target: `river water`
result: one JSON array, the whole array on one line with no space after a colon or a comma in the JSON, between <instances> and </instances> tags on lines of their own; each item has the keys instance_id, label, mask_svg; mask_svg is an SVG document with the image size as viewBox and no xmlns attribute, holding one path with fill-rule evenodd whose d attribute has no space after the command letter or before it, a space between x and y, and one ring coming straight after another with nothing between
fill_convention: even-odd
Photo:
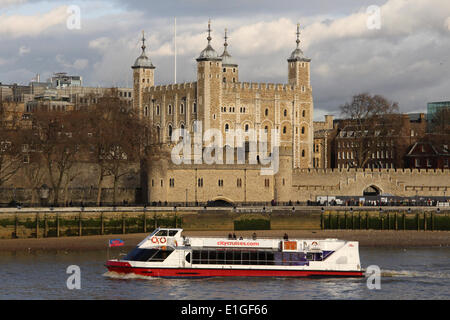
<instances>
[{"instance_id":1,"label":"river water","mask_svg":"<svg viewBox=\"0 0 450 320\"><path fill-rule=\"evenodd\" d=\"M368 290L367 279L330 278L320 279L251 279L247 278L229 279L217 278L193 280L181 279L146 279L121 277L107 273L103 265L107 257L107 251L71 252L44 252L26 253L22 252L12 253L0 253L0 299L113 299L214 300L275 300L322 299L450 299L450 248L414 248L408 249L360 248L361 261L363 268L376 264L382 269L381 290ZM70 265L78 265L81 271L81 290L68 290L66 283L67 279L70 275L65 272Z\"/></svg>"}]
</instances>

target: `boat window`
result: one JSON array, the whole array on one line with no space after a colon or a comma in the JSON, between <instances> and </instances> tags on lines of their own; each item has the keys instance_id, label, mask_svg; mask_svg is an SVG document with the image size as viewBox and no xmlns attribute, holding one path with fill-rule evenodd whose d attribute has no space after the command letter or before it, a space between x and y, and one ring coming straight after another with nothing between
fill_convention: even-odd
<instances>
[{"instance_id":1,"label":"boat window","mask_svg":"<svg viewBox=\"0 0 450 320\"><path fill-rule=\"evenodd\" d=\"M234 264L232 263L233 261L233 251L229 250L228 249L225 253L225 263L228 264Z\"/></svg>"},{"instance_id":2,"label":"boat window","mask_svg":"<svg viewBox=\"0 0 450 320\"><path fill-rule=\"evenodd\" d=\"M169 230L169 237L174 237L178 232L178 230Z\"/></svg>"},{"instance_id":3,"label":"boat window","mask_svg":"<svg viewBox=\"0 0 450 320\"><path fill-rule=\"evenodd\" d=\"M258 265L264 265L268 264L266 263L267 261L266 252L259 252L257 253L258 257L257 256L258 260Z\"/></svg>"},{"instance_id":4,"label":"boat window","mask_svg":"<svg viewBox=\"0 0 450 320\"><path fill-rule=\"evenodd\" d=\"M136 248L128 254L123 260L130 261L146 261L154 255L158 250L156 249L144 249Z\"/></svg>"},{"instance_id":5,"label":"boat window","mask_svg":"<svg viewBox=\"0 0 450 320\"><path fill-rule=\"evenodd\" d=\"M167 230L160 230L156 235L156 236L161 237L166 237L167 235Z\"/></svg>"},{"instance_id":6,"label":"boat window","mask_svg":"<svg viewBox=\"0 0 450 320\"><path fill-rule=\"evenodd\" d=\"M197 264L199 264L201 260L200 257L201 259L201 252L199 251L194 250L192 253L193 258L192 263Z\"/></svg>"},{"instance_id":7,"label":"boat window","mask_svg":"<svg viewBox=\"0 0 450 320\"><path fill-rule=\"evenodd\" d=\"M168 250L150 249L144 249L136 248L126 256L123 260L128 261L142 261L161 262L165 260L173 251L173 249L169 248Z\"/></svg>"},{"instance_id":8,"label":"boat window","mask_svg":"<svg viewBox=\"0 0 450 320\"><path fill-rule=\"evenodd\" d=\"M169 255L173 252L173 249L170 249L166 250L158 250L154 255L150 257L149 262L162 262L166 260Z\"/></svg>"},{"instance_id":9,"label":"boat window","mask_svg":"<svg viewBox=\"0 0 450 320\"><path fill-rule=\"evenodd\" d=\"M213 250L209 251L208 250L209 255L208 262L208 264L217 264L217 252Z\"/></svg>"},{"instance_id":10,"label":"boat window","mask_svg":"<svg viewBox=\"0 0 450 320\"><path fill-rule=\"evenodd\" d=\"M282 265L280 260L278 264L274 262L275 257L274 252L269 251L257 250L239 250L228 249L224 250L193 250L192 255L192 264L215 264L238 265L276 265L274 264ZM285 257L289 260L289 255Z\"/></svg>"},{"instance_id":11,"label":"boat window","mask_svg":"<svg viewBox=\"0 0 450 320\"><path fill-rule=\"evenodd\" d=\"M223 251L218 251L217 254L217 264L224 264L225 262L225 252Z\"/></svg>"},{"instance_id":12,"label":"boat window","mask_svg":"<svg viewBox=\"0 0 450 320\"><path fill-rule=\"evenodd\" d=\"M208 251L201 251L200 256L200 260L201 262L199 263L207 264L208 262Z\"/></svg>"},{"instance_id":13,"label":"boat window","mask_svg":"<svg viewBox=\"0 0 450 320\"><path fill-rule=\"evenodd\" d=\"M242 264L245 265L249 265L250 263L250 254L251 253L243 251L245 252L242 252Z\"/></svg>"},{"instance_id":14,"label":"boat window","mask_svg":"<svg viewBox=\"0 0 450 320\"><path fill-rule=\"evenodd\" d=\"M274 253L272 252L267 252L266 258L267 260L267 265L273 265L275 264L274 257Z\"/></svg>"},{"instance_id":15,"label":"boat window","mask_svg":"<svg viewBox=\"0 0 450 320\"><path fill-rule=\"evenodd\" d=\"M191 253L188 253L186 256L186 261L189 263L191 263Z\"/></svg>"},{"instance_id":16,"label":"boat window","mask_svg":"<svg viewBox=\"0 0 450 320\"><path fill-rule=\"evenodd\" d=\"M255 252L250 252L250 264L253 265L257 265L258 263L258 252L254 251Z\"/></svg>"}]
</instances>

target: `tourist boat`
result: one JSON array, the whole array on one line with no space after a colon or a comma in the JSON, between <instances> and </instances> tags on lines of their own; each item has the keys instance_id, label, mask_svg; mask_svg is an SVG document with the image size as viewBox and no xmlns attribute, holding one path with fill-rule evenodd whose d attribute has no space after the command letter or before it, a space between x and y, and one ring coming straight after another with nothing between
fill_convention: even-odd
<instances>
[{"instance_id":1,"label":"tourist boat","mask_svg":"<svg viewBox=\"0 0 450 320\"><path fill-rule=\"evenodd\" d=\"M133 250L121 259L107 261L106 266L109 271L121 274L133 274L141 276L172 278L238 277L360 277L364 276L360 263L358 242L337 240L338 239L311 240L287 239L286 235L283 239L266 239L259 238L243 239L186 237L182 236L182 229L158 228L147 237Z\"/></svg>"}]
</instances>

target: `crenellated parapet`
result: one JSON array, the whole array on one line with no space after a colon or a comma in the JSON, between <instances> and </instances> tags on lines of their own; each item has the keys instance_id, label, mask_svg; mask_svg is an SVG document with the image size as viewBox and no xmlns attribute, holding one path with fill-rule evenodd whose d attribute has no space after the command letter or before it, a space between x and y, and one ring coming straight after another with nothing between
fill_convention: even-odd
<instances>
[{"instance_id":1,"label":"crenellated parapet","mask_svg":"<svg viewBox=\"0 0 450 320\"><path fill-rule=\"evenodd\" d=\"M439 175L437 176L446 175L450 175L450 169L411 169L407 168L397 169L373 169L351 168L332 168L322 169L310 168L308 169L295 169L294 174L298 173L299 174L323 174L336 173L341 174L350 173L348 174L357 173L379 173L386 174L409 175L420 176Z\"/></svg>"},{"instance_id":2,"label":"crenellated parapet","mask_svg":"<svg viewBox=\"0 0 450 320\"><path fill-rule=\"evenodd\" d=\"M292 92L299 89L295 87L287 84L265 83L242 82L238 83L222 83L222 89L226 91L245 90L258 92L261 91L286 92Z\"/></svg>"},{"instance_id":3,"label":"crenellated parapet","mask_svg":"<svg viewBox=\"0 0 450 320\"><path fill-rule=\"evenodd\" d=\"M190 89L192 89L196 88L197 83L195 82L188 82L190 83L171 84L167 85L163 85L153 86L145 89L144 92L151 93L169 93L175 91Z\"/></svg>"}]
</instances>

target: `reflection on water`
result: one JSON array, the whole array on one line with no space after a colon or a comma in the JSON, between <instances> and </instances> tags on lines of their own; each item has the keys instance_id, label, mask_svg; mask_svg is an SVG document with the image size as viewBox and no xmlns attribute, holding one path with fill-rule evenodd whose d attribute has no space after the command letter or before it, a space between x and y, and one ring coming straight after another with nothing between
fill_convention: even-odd
<instances>
[{"instance_id":1,"label":"reflection on water","mask_svg":"<svg viewBox=\"0 0 450 320\"><path fill-rule=\"evenodd\" d=\"M121 276L107 271L104 266L107 255L106 251L73 252L62 251L31 253L0 253L1 284L0 299L154 299L180 300L221 299L260 300L327 299L450 299L450 248L410 249L390 249L360 248L362 266L379 265L382 271L381 290L368 290L365 279L328 278L322 279L245 278L181 279L161 279L132 276ZM68 290L66 286L67 277L66 270L69 265L78 265L81 269L81 290Z\"/></svg>"}]
</instances>

